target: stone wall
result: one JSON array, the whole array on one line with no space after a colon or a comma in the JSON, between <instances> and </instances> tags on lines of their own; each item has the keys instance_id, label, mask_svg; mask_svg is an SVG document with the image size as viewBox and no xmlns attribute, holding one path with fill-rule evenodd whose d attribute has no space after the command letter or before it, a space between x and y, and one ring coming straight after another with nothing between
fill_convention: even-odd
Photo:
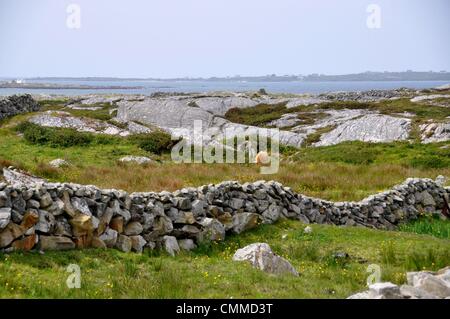
<instances>
[{"instance_id":1,"label":"stone wall","mask_svg":"<svg viewBox=\"0 0 450 319\"><path fill-rule=\"evenodd\" d=\"M391 190L369 197L359 202L331 202L298 194L274 181L239 184L233 181L193 188L186 188L174 192L146 193L128 193L118 190L99 189L94 186L41 182L32 180L0 183L0 250L11 251L16 249L29 250L35 248L43 250L94 247L116 248L123 251L140 251L144 248L163 248L173 255L180 249L192 249L200 242L206 240L221 241L229 233L239 233L257 226L261 223L272 223L281 218L295 219L305 223L324 223L349 226L362 226L383 229L395 229L400 222L415 219L422 212L436 213L444 206L444 195L448 200L450 189L430 179L407 179L403 184L396 186Z\"/></svg>"},{"instance_id":2,"label":"stone wall","mask_svg":"<svg viewBox=\"0 0 450 319\"><path fill-rule=\"evenodd\" d=\"M22 113L37 111L40 109L39 105L28 93L23 95L13 95L8 97L0 98L0 120L4 119L4 118L16 115Z\"/></svg>"}]
</instances>

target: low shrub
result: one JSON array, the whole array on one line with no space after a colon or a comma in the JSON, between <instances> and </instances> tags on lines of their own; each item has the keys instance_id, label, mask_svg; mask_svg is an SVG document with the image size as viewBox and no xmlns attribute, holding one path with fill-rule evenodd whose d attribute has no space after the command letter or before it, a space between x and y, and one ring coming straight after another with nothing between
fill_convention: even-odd
<instances>
[{"instance_id":1,"label":"low shrub","mask_svg":"<svg viewBox=\"0 0 450 319\"><path fill-rule=\"evenodd\" d=\"M280 104L276 104L272 105L262 104L252 107L244 108L232 108L227 111L225 115L226 119L232 122L241 124L257 126L263 126L272 121L280 118L287 110L285 103Z\"/></svg>"},{"instance_id":2,"label":"low shrub","mask_svg":"<svg viewBox=\"0 0 450 319\"><path fill-rule=\"evenodd\" d=\"M40 126L29 122L22 122L16 127L16 131L22 132L25 140L33 144L46 145L57 148L59 147L63 148L75 146L86 146L94 144L110 144L119 142L119 138L107 135L79 132L74 129L62 128L53 128Z\"/></svg>"},{"instance_id":3,"label":"low shrub","mask_svg":"<svg viewBox=\"0 0 450 319\"><path fill-rule=\"evenodd\" d=\"M149 152L156 154L161 154L168 151L178 142L171 139L171 135L165 132L161 131L154 131L150 133L134 135L130 138L132 142L138 145L142 149Z\"/></svg>"},{"instance_id":4,"label":"low shrub","mask_svg":"<svg viewBox=\"0 0 450 319\"><path fill-rule=\"evenodd\" d=\"M24 139L33 144L48 145L52 147L67 147L72 146L87 145L91 143L93 139L92 135L85 133L80 133L75 130L71 129L60 129L44 127L28 122L23 122L16 127L19 132L23 133Z\"/></svg>"},{"instance_id":5,"label":"low shrub","mask_svg":"<svg viewBox=\"0 0 450 319\"><path fill-rule=\"evenodd\" d=\"M410 160L410 163L412 167L425 168L442 168L449 167L450 165L450 158L445 158L437 155L433 155L429 154L431 155L422 155L414 158Z\"/></svg>"}]
</instances>

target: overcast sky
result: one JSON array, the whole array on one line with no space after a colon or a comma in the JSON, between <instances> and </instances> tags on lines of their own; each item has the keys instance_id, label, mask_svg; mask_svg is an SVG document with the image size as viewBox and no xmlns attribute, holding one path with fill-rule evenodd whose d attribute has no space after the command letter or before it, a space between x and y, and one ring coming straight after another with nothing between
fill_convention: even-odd
<instances>
[{"instance_id":1,"label":"overcast sky","mask_svg":"<svg viewBox=\"0 0 450 319\"><path fill-rule=\"evenodd\" d=\"M434 70L450 70L450 0L310 0L125 0L121 1L103 0L0 0L0 76L26 77L37 76L105 76L128 77L201 77L234 75L297 74L321 73L338 74L371 71ZM380 28L369 28L367 6L372 3L378 5L381 10ZM73 28L78 20L66 12L69 4L77 4L80 9L80 28Z\"/></svg>"}]
</instances>

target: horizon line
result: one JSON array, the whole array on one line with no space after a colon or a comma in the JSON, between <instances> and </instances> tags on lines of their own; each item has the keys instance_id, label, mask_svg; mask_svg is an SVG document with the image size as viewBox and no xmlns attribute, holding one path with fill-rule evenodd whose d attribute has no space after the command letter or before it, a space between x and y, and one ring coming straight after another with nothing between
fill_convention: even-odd
<instances>
[{"instance_id":1,"label":"horizon line","mask_svg":"<svg viewBox=\"0 0 450 319\"><path fill-rule=\"evenodd\" d=\"M99 75L93 76L92 75L86 76L66 76L62 75L54 76L56 75L48 76L6 76L0 75L0 79L59 79L63 78L72 79L103 79L107 78L112 79L131 80L199 80L222 79L247 78L266 78L275 77L279 78L288 77L299 77L297 78L312 76L344 76L368 74L373 73L373 74L406 73L430 73L443 74L450 73L450 71L444 70L435 71L435 70L422 71L414 70L405 70L403 71L368 71L353 73L332 74L322 73L298 74L275 74L255 75L241 75L213 76L206 77L202 76L198 76L162 77L154 77L114 76Z\"/></svg>"}]
</instances>

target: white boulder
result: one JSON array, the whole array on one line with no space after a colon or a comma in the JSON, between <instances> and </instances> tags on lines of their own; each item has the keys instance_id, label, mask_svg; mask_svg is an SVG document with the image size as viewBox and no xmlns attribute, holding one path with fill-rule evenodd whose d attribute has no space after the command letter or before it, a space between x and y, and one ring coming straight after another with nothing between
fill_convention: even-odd
<instances>
[{"instance_id":1,"label":"white boulder","mask_svg":"<svg viewBox=\"0 0 450 319\"><path fill-rule=\"evenodd\" d=\"M249 262L253 267L261 270L265 272L278 275L287 274L298 276L299 274L295 268L285 259L275 254L267 243L255 243L242 248L237 250L234 255L233 258L234 261L245 261Z\"/></svg>"}]
</instances>

